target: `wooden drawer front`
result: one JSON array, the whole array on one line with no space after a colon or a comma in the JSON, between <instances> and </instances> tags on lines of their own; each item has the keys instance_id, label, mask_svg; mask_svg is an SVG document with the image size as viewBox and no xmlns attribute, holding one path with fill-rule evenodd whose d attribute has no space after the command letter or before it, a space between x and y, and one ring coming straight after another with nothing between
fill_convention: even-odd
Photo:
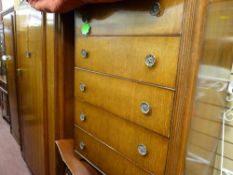
<instances>
[{"instance_id":1,"label":"wooden drawer front","mask_svg":"<svg viewBox=\"0 0 233 175\"><path fill-rule=\"evenodd\" d=\"M99 5L90 6L83 9L83 14L87 14L90 18L91 31L91 35L141 35L164 34L177 34L181 32L181 28L183 12L183 0L160 0L161 7L164 9L162 14L159 17L150 15L150 10L155 0L140 1L131 0L127 1L113 4ZM76 15L76 32L79 36L81 33L80 29L83 23L80 13Z\"/></svg>"},{"instance_id":2,"label":"wooden drawer front","mask_svg":"<svg viewBox=\"0 0 233 175\"><path fill-rule=\"evenodd\" d=\"M126 119L152 130L169 137L169 132L171 115L173 100L173 92L171 91L140 84L124 80L114 78L84 71L76 70L75 77L75 96L82 101L85 101L104 109ZM147 116L141 112L140 105L144 102L150 103L151 111ZM80 84L85 84L86 88L84 92L80 92Z\"/></svg>"},{"instance_id":3,"label":"wooden drawer front","mask_svg":"<svg viewBox=\"0 0 233 175\"><path fill-rule=\"evenodd\" d=\"M147 175L150 174L136 166L131 162L121 156L110 148L103 144L99 142L89 135L85 133L81 130L77 129L75 133L75 149L78 154L85 157L85 158L91 162L100 169L100 170L109 175ZM83 150L80 149L80 144L82 141L85 145L85 146Z\"/></svg>"},{"instance_id":4,"label":"wooden drawer front","mask_svg":"<svg viewBox=\"0 0 233 175\"><path fill-rule=\"evenodd\" d=\"M177 37L133 37L91 37L87 38L77 38L76 45L76 61L75 66L96 71L104 73L111 74L137 80L161 85L171 87L175 87L176 74L177 68L178 53L179 49L179 43L180 39ZM148 55L153 55L156 60L155 64L152 68L145 65L145 60ZM81 52L83 49L88 52L88 58L82 58Z\"/></svg>"},{"instance_id":5,"label":"wooden drawer front","mask_svg":"<svg viewBox=\"0 0 233 175\"><path fill-rule=\"evenodd\" d=\"M102 110L89 104L80 102L76 99L75 114L75 120L76 126L82 128L118 151L129 158L136 164L156 174L163 174L165 168L167 151L168 144L168 140L163 137L157 135L150 131L132 123L115 116L112 114ZM138 152L138 144L142 144L146 146L148 150L148 154L145 156L141 156ZM80 114L85 115L85 120L80 120ZM77 128L75 132L78 132Z\"/></svg>"}]
</instances>

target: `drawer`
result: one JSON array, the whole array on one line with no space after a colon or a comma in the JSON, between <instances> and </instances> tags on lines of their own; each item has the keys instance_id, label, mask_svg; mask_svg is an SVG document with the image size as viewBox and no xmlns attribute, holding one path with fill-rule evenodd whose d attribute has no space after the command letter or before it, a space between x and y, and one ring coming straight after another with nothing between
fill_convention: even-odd
<instances>
[{"instance_id":1,"label":"drawer","mask_svg":"<svg viewBox=\"0 0 233 175\"><path fill-rule=\"evenodd\" d=\"M122 119L89 104L80 102L76 99L75 112L75 121L76 127L75 132L79 132L78 128L80 127L93 135L93 136L98 138L105 143L111 147L127 157L140 167L148 170L155 174L164 174L164 172L166 161L168 145L168 140L165 138L157 135L150 131L132 123ZM146 156L138 152L138 145L143 144L146 149Z\"/></svg>"},{"instance_id":2,"label":"drawer","mask_svg":"<svg viewBox=\"0 0 233 175\"><path fill-rule=\"evenodd\" d=\"M180 38L178 37L94 37L82 38L77 37L76 40L76 57L75 66L100 72L110 74L140 81L162 85L162 86L175 87L178 57ZM148 62L151 58L153 62Z\"/></svg>"},{"instance_id":3,"label":"drawer","mask_svg":"<svg viewBox=\"0 0 233 175\"><path fill-rule=\"evenodd\" d=\"M159 6L154 6L156 0L139 1L131 0L121 2L112 4L105 4L89 6L79 10L80 13L77 13L76 18L76 34L79 35L81 34L81 27L83 23L82 18L90 18L89 22L91 26L91 30L90 35L134 35L173 34L181 34L181 26L182 24L184 0L159 0L161 8L155 8ZM154 16L150 14L152 8L160 10L160 15Z\"/></svg>"},{"instance_id":4,"label":"drawer","mask_svg":"<svg viewBox=\"0 0 233 175\"><path fill-rule=\"evenodd\" d=\"M141 84L125 80L119 79L114 78L76 69L75 76L75 97L80 100L94 105L112 113L127 120L131 121L166 136L169 136L169 132L174 92L172 91ZM80 85L85 85L85 90L83 91L80 90Z\"/></svg>"},{"instance_id":5,"label":"drawer","mask_svg":"<svg viewBox=\"0 0 233 175\"><path fill-rule=\"evenodd\" d=\"M136 166L131 162L126 159L110 148L103 144L99 142L89 135L85 133L81 130L77 129L75 133L75 152L77 153L99 168L100 170L109 175L146 175L150 174ZM81 149L80 147L80 143L83 143L85 146Z\"/></svg>"}]
</instances>

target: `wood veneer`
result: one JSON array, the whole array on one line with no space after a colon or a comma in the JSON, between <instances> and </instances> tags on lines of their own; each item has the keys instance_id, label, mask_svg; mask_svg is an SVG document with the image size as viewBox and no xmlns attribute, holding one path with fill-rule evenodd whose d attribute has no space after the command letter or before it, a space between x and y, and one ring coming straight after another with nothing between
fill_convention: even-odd
<instances>
[{"instance_id":1,"label":"wood veneer","mask_svg":"<svg viewBox=\"0 0 233 175\"><path fill-rule=\"evenodd\" d=\"M175 84L178 58L179 46L180 37L112 37L77 37L76 44L75 66L87 69L112 75L115 75L144 82L153 83L162 86L168 87L175 88ZM150 68L145 65L145 57L150 54L154 55L156 59L156 62L154 66ZM81 57L81 52L83 48L88 52L88 56L86 59Z\"/></svg>"},{"instance_id":2,"label":"wood veneer","mask_svg":"<svg viewBox=\"0 0 233 175\"><path fill-rule=\"evenodd\" d=\"M110 148L104 145L96 140L92 137L81 130L78 130L78 132L75 132L75 148L79 153L80 156L84 156L89 158L89 160L99 168L104 171L104 173L108 174L117 175L121 174L130 175L134 174L135 175L143 175L150 174L150 172L147 172L136 166L132 163L115 152ZM81 141L85 143L86 145L85 149L84 150L80 150L79 145ZM111 162L111 166L108 165L108 162Z\"/></svg>"},{"instance_id":3,"label":"wood veneer","mask_svg":"<svg viewBox=\"0 0 233 175\"><path fill-rule=\"evenodd\" d=\"M9 101L9 106L11 118L11 132L14 137L19 144L20 144L20 119L18 113L18 106L17 89L16 82L17 84L16 70L15 70L17 62L16 57L16 51L15 24L15 16L13 10L10 12L3 16L4 30L4 37L5 51L5 55L9 58L6 60L7 72L7 86Z\"/></svg>"},{"instance_id":4,"label":"wood veneer","mask_svg":"<svg viewBox=\"0 0 233 175\"><path fill-rule=\"evenodd\" d=\"M107 112L100 109L89 104L80 102L77 100L76 102L75 131L79 133L79 128L81 128L92 134L93 136L102 140L103 142L127 157L138 166L148 170L156 174L163 174L165 169L167 149L168 147L168 139L160 136L150 131L125 120L123 120ZM139 144L145 144L148 150L148 155L144 157L139 154L137 148ZM77 115L82 113L86 115L86 120L82 122L79 115ZM155 162L159 162L159 164L155 164Z\"/></svg>"},{"instance_id":5,"label":"wood veneer","mask_svg":"<svg viewBox=\"0 0 233 175\"><path fill-rule=\"evenodd\" d=\"M89 6L86 8L80 9L77 11L82 12L77 14L76 23L76 35L80 35L81 24L83 23L81 15L86 16L90 19L91 31L91 35L96 35L100 36L107 35L154 35L180 35L182 28L181 29L182 24L184 3L183 0L160 0L163 11L159 17L154 16L150 15L150 10L152 6L155 1L151 0L143 1L128 0L124 2L114 3L111 5L107 4L103 5L104 4Z\"/></svg>"},{"instance_id":6,"label":"wood veneer","mask_svg":"<svg viewBox=\"0 0 233 175\"><path fill-rule=\"evenodd\" d=\"M105 110L114 113L120 117L152 130L165 136L169 137L170 125L173 100L174 93L172 91L141 84L123 80L118 79L89 72L81 70L76 70L75 75L75 98L85 102L88 102ZM140 106L142 102L146 102L150 104L151 107L151 111L148 115L144 115L140 110ZM79 89L82 82L86 85L86 91L82 93Z\"/></svg>"}]
</instances>

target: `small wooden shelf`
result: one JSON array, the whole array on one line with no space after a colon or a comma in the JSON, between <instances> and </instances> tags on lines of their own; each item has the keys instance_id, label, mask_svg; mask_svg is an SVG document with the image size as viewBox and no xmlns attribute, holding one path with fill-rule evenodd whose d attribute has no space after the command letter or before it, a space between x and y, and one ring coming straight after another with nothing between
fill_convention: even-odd
<instances>
[{"instance_id":1,"label":"small wooden shelf","mask_svg":"<svg viewBox=\"0 0 233 175\"><path fill-rule=\"evenodd\" d=\"M65 140L60 140L56 141L56 144L57 146L62 159L62 160L73 175L99 175L99 173L90 165L85 161L84 160L80 160L76 155L73 150L74 146L74 142L73 139L63 139Z\"/></svg>"}]
</instances>

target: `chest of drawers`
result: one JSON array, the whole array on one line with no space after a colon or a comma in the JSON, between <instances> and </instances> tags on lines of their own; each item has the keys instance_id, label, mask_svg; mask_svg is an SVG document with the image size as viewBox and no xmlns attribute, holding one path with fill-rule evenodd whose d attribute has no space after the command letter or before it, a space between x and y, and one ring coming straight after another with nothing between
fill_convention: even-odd
<instances>
[{"instance_id":1,"label":"chest of drawers","mask_svg":"<svg viewBox=\"0 0 233 175\"><path fill-rule=\"evenodd\" d=\"M75 92L75 152L94 166L102 173L113 175L131 175L154 174L158 175L169 174L181 174L184 161L185 146L188 128L193 89L193 85L195 81L195 72L199 48L202 20L194 16L196 11L202 14L206 1L201 3L194 0L162 0L158 1L150 0L144 2L131 0L112 4L88 6L78 11L75 18ZM84 37L82 33L82 26L88 23L92 28Z\"/></svg>"}]
</instances>

